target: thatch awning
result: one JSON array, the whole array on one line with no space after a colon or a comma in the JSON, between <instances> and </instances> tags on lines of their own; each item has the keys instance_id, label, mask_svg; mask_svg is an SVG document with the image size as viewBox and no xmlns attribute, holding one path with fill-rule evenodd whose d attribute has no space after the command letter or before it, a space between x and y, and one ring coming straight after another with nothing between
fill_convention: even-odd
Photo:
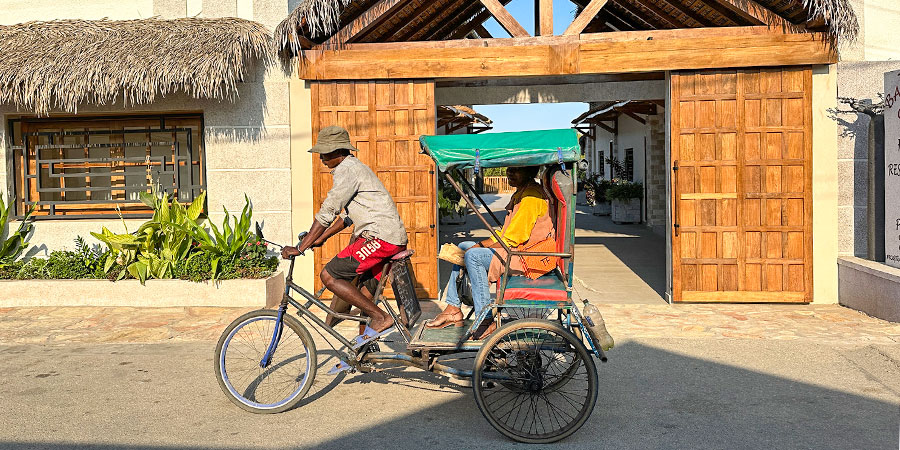
<instances>
[{"instance_id":1,"label":"thatch awning","mask_svg":"<svg viewBox=\"0 0 900 450\"><path fill-rule=\"evenodd\" d=\"M148 19L117 21L103 20L61 20L45 22L32 22L0 27L0 104L12 104L44 116L55 109L74 113L81 104L110 104L122 99L126 105L151 103L158 97L181 91L197 98L235 100L238 85L255 60L268 65L273 61L274 42L268 29L255 22L234 18L209 19L193 18L166 20L152 18Z\"/></svg>"}]
</instances>

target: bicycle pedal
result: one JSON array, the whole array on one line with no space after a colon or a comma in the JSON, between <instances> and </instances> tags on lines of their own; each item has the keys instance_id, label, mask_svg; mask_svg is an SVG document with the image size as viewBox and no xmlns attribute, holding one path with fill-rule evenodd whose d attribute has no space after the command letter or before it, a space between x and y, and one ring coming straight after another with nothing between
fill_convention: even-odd
<instances>
[{"instance_id":1,"label":"bicycle pedal","mask_svg":"<svg viewBox=\"0 0 900 450\"><path fill-rule=\"evenodd\" d=\"M350 371L352 374L355 370L353 367L344 361L340 361L328 371L328 375L336 375L342 372L346 371Z\"/></svg>"}]
</instances>

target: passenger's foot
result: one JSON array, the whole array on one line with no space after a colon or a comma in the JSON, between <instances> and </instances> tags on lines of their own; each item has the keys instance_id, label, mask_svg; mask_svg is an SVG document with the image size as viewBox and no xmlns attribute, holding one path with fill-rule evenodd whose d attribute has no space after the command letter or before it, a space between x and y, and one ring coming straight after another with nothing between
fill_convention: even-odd
<instances>
[{"instance_id":1,"label":"passenger's foot","mask_svg":"<svg viewBox=\"0 0 900 450\"><path fill-rule=\"evenodd\" d=\"M449 305L446 309L433 319L426 322L425 327L431 329L440 329L448 327L461 327L463 324L463 315L461 310L458 306Z\"/></svg>"},{"instance_id":2,"label":"passenger's foot","mask_svg":"<svg viewBox=\"0 0 900 450\"><path fill-rule=\"evenodd\" d=\"M488 338L497 328L497 322L492 318L490 319L486 319L475 331L472 338L475 340L483 340Z\"/></svg>"}]
</instances>

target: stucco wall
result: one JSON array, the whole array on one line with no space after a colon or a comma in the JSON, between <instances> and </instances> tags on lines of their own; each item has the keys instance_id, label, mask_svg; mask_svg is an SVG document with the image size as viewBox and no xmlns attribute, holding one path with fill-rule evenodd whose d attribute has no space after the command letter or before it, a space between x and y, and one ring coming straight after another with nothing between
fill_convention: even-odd
<instances>
[{"instance_id":1,"label":"stucco wall","mask_svg":"<svg viewBox=\"0 0 900 450\"><path fill-rule=\"evenodd\" d=\"M813 130L812 190L813 212L813 303L836 303L838 299L838 273L837 269L838 251L838 186L834 180L838 179L837 148L836 134L838 126L831 116L831 111L837 106L837 67L833 65L813 66L813 93L812 100Z\"/></svg>"},{"instance_id":2,"label":"stucco wall","mask_svg":"<svg viewBox=\"0 0 900 450\"><path fill-rule=\"evenodd\" d=\"M256 67L239 87L239 98L234 102L195 99L185 95L174 95L150 105L124 106L120 104L101 108L85 105L79 108L79 115L179 111L202 112L204 117L206 173L210 219L220 224L224 217L223 206L233 213L239 213L244 203L244 194L250 197L254 207L254 219L264 225L266 237L277 242L293 243L291 174L292 162L291 146L294 141L291 126L291 82L279 67L266 68ZM199 14L206 17L243 15L246 19L257 20L272 30L297 1L279 0L133 0L64 2L43 0L26 3L14 0L0 0L0 23L13 23L22 21L73 18L94 19L98 18L125 19L158 16L170 18ZM89 237L89 233L106 226L115 231L124 231L120 220L64 220L37 222L32 242L35 246L31 253L45 254L49 250L71 248L76 235ZM6 118L26 113L8 105L0 105L0 117L5 118L0 126L0 153L6 162L0 169L0 178L7 181L2 190L9 193L11 177L8 171L11 164L5 136ZM309 110L308 96L296 105L297 110ZM305 184L309 185L311 170L307 170ZM137 222L132 221L128 229L133 231ZM308 124L301 132L309 134Z\"/></svg>"}]
</instances>

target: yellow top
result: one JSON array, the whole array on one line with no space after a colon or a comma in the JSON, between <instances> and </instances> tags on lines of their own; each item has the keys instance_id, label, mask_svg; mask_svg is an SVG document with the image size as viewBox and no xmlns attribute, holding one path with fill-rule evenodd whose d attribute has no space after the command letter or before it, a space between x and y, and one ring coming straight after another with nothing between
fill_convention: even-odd
<instances>
[{"instance_id":1,"label":"yellow top","mask_svg":"<svg viewBox=\"0 0 900 450\"><path fill-rule=\"evenodd\" d=\"M511 204L514 209L517 204L519 209L509 218L504 229L497 232L509 247L517 247L527 242L530 237L535 224L538 218L548 213L549 205L539 184L533 183L517 191L512 196ZM492 236L491 241L496 241Z\"/></svg>"}]
</instances>

